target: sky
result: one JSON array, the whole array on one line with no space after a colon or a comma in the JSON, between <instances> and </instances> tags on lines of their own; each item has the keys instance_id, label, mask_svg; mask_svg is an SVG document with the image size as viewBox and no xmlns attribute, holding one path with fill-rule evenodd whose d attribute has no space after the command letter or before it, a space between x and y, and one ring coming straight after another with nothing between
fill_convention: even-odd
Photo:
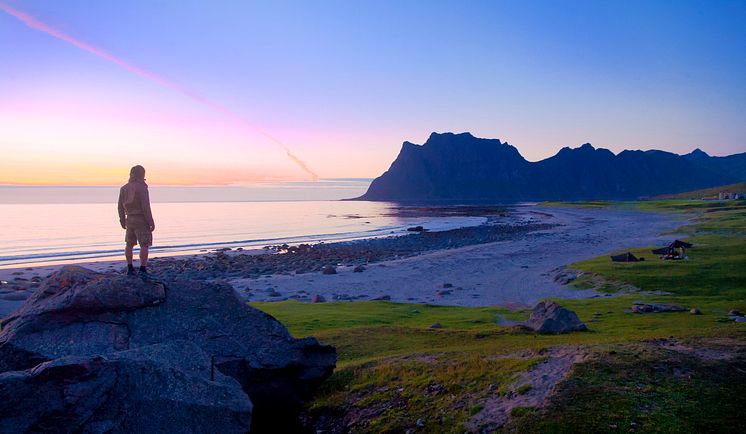
<instances>
[{"instance_id":1,"label":"sky","mask_svg":"<svg viewBox=\"0 0 746 434\"><path fill-rule=\"evenodd\" d=\"M132 0L0 0L0 184L121 185L133 163L145 165L150 184L214 185L322 178L378 176L389 167L405 140L422 144L432 132L470 132L479 137L498 138L514 145L531 162L552 156L562 147L589 143L619 152L625 149L661 149L684 154L698 147L715 156L746 152L746 1L719 0L701 1L537 1L256 1ZM30 27L7 10L21 11L56 32L57 37Z\"/></svg>"}]
</instances>

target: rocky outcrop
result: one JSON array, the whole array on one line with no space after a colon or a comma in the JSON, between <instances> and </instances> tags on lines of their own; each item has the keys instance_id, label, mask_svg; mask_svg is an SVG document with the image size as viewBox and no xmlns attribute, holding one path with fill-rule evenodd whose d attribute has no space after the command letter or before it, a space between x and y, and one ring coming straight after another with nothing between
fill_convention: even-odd
<instances>
[{"instance_id":1,"label":"rocky outcrop","mask_svg":"<svg viewBox=\"0 0 746 434\"><path fill-rule=\"evenodd\" d=\"M188 342L176 342L114 353L103 356L67 356L43 363L25 371L11 371L0 374L0 400L3 404L0 432L33 432L50 430L56 432L215 432L236 433L250 430L252 403L235 380L218 373L217 377L211 380L210 360L198 347Z\"/></svg>"},{"instance_id":2,"label":"rocky outcrop","mask_svg":"<svg viewBox=\"0 0 746 434\"><path fill-rule=\"evenodd\" d=\"M213 378L224 376L240 387L253 403L253 429L274 423L276 428L289 421L312 391L333 372L336 360L335 348L321 344L313 338L294 339L284 326L272 317L241 302L229 285L177 280L164 283L123 276L104 275L72 265L54 273L20 309L3 320L0 336L0 369L4 379L36 384L46 378L41 371L59 366L97 366L91 375L94 380L98 375L111 376L110 372L137 372L135 365L145 363L147 375L158 377L172 371L189 378L195 377L194 372L210 371ZM141 354L168 353L158 348L176 342L189 342L184 348L190 352L177 357L150 357L145 361L133 361L131 350L139 350ZM174 358L192 359L199 365L186 370ZM217 417L228 415L229 411L209 413ZM226 381L219 387L228 387ZM147 383L134 381L134 385Z\"/></svg>"},{"instance_id":3,"label":"rocky outcrop","mask_svg":"<svg viewBox=\"0 0 746 434\"><path fill-rule=\"evenodd\" d=\"M529 319L524 325L539 333L555 334L576 331L583 331L587 330L587 326L581 322L576 313L568 309L562 307L554 301L541 301L533 309Z\"/></svg>"},{"instance_id":4,"label":"rocky outcrop","mask_svg":"<svg viewBox=\"0 0 746 434\"><path fill-rule=\"evenodd\" d=\"M496 139L477 138L468 133L432 133L423 146L404 141L399 154L386 172L372 182L367 192L358 199L409 202L436 201L491 201L615 199L629 199L695 190L746 180L746 153L723 157L711 157L703 153L695 158L657 150L643 151L626 150L618 154L586 144L574 149L565 147L552 157L536 162L529 162L523 158L515 147ZM686 178L671 175L686 173Z\"/></svg>"}]
</instances>

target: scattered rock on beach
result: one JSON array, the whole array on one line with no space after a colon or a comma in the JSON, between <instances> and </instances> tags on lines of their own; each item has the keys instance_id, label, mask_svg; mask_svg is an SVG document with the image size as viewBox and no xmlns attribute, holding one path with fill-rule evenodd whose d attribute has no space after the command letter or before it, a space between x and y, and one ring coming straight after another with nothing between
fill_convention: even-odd
<instances>
[{"instance_id":1,"label":"scattered rock on beach","mask_svg":"<svg viewBox=\"0 0 746 434\"><path fill-rule=\"evenodd\" d=\"M336 267L328 265L322 267L322 274L328 275L337 274L337 272Z\"/></svg>"},{"instance_id":2,"label":"scattered rock on beach","mask_svg":"<svg viewBox=\"0 0 746 434\"><path fill-rule=\"evenodd\" d=\"M317 294L316 294L312 296L311 301L313 303L321 303L326 302L326 300L324 296Z\"/></svg>"},{"instance_id":3,"label":"scattered rock on beach","mask_svg":"<svg viewBox=\"0 0 746 434\"><path fill-rule=\"evenodd\" d=\"M251 415L252 427L278 424L291 423L305 400L334 370L337 351L313 338L295 339L279 321L241 301L229 285L191 280L147 281L122 275L96 273L78 266L67 266L52 274L19 309L3 319L0 335L0 399L4 406L3 414L26 414L41 421L74 422L84 413L90 431L125 431L146 416L155 427L168 423L168 431L247 431L232 428ZM22 432L27 419L10 415L0 426L15 423ZM165 346L179 346L189 354L177 356ZM188 411L196 412L200 417L179 418ZM203 376L214 371L215 382L210 382ZM247 398L243 400L232 392L240 389ZM112 399L108 399L100 391L111 391ZM152 419L157 412L164 420ZM76 425L69 430L86 430ZM48 408L50 413L34 413Z\"/></svg>"},{"instance_id":4,"label":"scattered rock on beach","mask_svg":"<svg viewBox=\"0 0 746 434\"><path fill-rule=\"evenodd\" d=\"M390 301L391 299L392 298L388 295L384 295L377 297L372 299L372 300L381 301Z\"/></svg>"},{"instance_id":5,"label":"scattered rock on beach","mask_svg":"<svg viewBox=\"0 0 746 434\"><path fill-rule=\"evenodd\" d=\"M449 283L444 283L442 286L442 288L452 288L453 286L453 284Z\"/></svg>"},{"instance_id":6,"label":"scattered rock on beach","mask_svg":"<svg viewBox=\"0 0 746 434\"><path fill-rule=\"evenodd\" d=\"M0 299L8 301L19 301L26 300L30 295L29 293L22 291L16 291L18 292L3 295Z\"/></svg>"},{"instance_id":7,"label":"scattered rock on beach","mask_svg":"<svg viewBox=\"0 0 746 434\"><path fill-rule=\"evenodd\" d=\"M533 309L530 318L524 325L540 333L549 333L553 334L587 330L587 326L581 322L576 313L568 309L562 307L554 301L541 301Z\"/></svg>"},{"instance_id":8,"label":"scattered rock on beach","mask_svg":"<svg viewBox=\"0 0 746 434\"><path fill-rule=\"evenodd\" d=\"M568 270L561 270L554 278L555 282L561 285L566 285L578 278L578 274L576 272Z\"/></svg>"},{"instance_id":9,"label":"scattered rock on beach","mask_svg":"<svg viewBox=\"0 0 746 434\"><path fill-rule=\"evenodd\" d=\"M696 308L691 308L690 310L690 314L695 315L701 315L702 313L700 309Z\"/></svg>"},{"instance_id":10,"label":"scattered rock on beach","mask_svg":"<svg viewBox=\"0 0 746 434\"><path fill-rule=\"evenodd\" d=\"M434 323L429 326L430 329L440 329L444 327L439 323Z\"/></svg>"},{"instance_id":11,"label":"scattered rock on beach","mask_svg":"<svg viewBox=\"0 0 746 434\"><path fill-rule=\"evenodd\" d=\"M730 310L728 313L728 315L733 316L743 316L743 315L740 311L736 310Z\"/></svg>"},{"instance_id":12,"label":"scattered rock on beach","mask_svg":"<svg viewBox=\"0 0 746 434\"><path fill-rule=\"evenodd\" d=\"M359 273L365 271L365 266L361 265L358 265L354 267L353 272Z\"/></svg>"},{"instance_id":13,"label":"scattered rock on beach","mask_svg":"<svg viewBox=\"0 0 746 434\"><path fill-rule=\"evenodd\" d=\"M424 232L425 230L423 226L416 226L412 227L410 227L406 230L408 231L413 232Z\"/></svg>"},{"instance_id":14,"label":"scattered rock on beach","mask_svg":"<svg viewBox=\"0 0 746 434\"><path fill-rule=\"evenodd\" d=\"M631 309L632 313L644 314L649 313L678 312L690 310L683 307L675 305L665 304L634 304Z\"/></svg>"}]
</instances>

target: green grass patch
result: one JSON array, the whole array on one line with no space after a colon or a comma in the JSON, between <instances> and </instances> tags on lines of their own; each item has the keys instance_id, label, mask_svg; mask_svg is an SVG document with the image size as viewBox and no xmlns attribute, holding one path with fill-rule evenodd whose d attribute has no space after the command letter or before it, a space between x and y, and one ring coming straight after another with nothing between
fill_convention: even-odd
<instances>
[{"instance_id":1,"label":"green grass patch","mask_svg":"<svg viewBox=\"0 0 746 434\"><path fill-rule=\"evenodd\" d=\"M381 360L373 363L343 369L334 374L332 381L325 384L310 409L311 414L333 411L343 402L356 397L345 411L350 414L365 413L365 419L355 426L355 432L397 432L408 426L412 426L418 418L422 421L421 428L426 432L464 432L466 420L483 409L479 401L491 393L505 393L518 374L530 368L534 362L532 358L521 359L496 357L488 353L477 352L445 355L412 357Z\"/></svg>"},{"instance_id":2,"label":"green grass patch","mask_svg":"<svg viewBox=\"0 0 746 434\"><path fill-rule=\"evenodd\" d=\"M569 266L615 281L628 283L646 291L665 291L680 295L702 296L707 295L739 299L746 296L746 219L746 204L735 205L724 202L690 201L656 201L638 203L640 209L652 209L658 211L666 209L681 209L688 211L695 207L698 212L692 215L692 223L677 230L691 235L684 240L694 244L694 248L687 250L688 260L664 261L650 251L660 245L628 250L636 256L645 258L645 262L625 263L614 263L607 255L575 263ZM592 282L587 278L581 279L574 285L583 289L588 288ZM606 291L613 292L613 287L606 287ZM611 252L610 255L624 252Z\"/></svg>"},{"instance_id":3,"label":"green grass patch","mask_svg":"<svg viewBox=\"0 0 746 434\"><path fill-rule=\"evenodd\" d=\"M614 202L602 201L549 201L545 202L541 202L541 206L550 207L559 207L592 208L606 208L614 205Z\"/></svg>"},{"instance_id":4,"label":"green grass patch","mask_svg":"<svg viewBox=\"0 0 746 434\"><path fill-rule=\"evenodd\" d=\"M516 414L506 431L526 433L623 432L654 433L674 432L695 433L707 432L718 433L739 432L741 423L741 416L746 400L746 360L742 357L725 360L704 360L688 355L665 350L655 351L648 346L630 345L602 355L591 361L577 366L574 374L558 387L558 392L551 398L549 406L545 409Z\"/></svg>"},{"instance_id":5,"label":"green grass patch","mask_svg":"<svg viewBox=\"0 0 746 434\"><path fill-rule=\"evenodd\" d=\"M740 237L705 235L685 239L694 244L694 248L686 250L688 260L663 260L651 253L652 249L661 246L650 246L646 248L628 250L639 258L644 257L646 261L627 263L611 262L609 255L571 264L570 267L605 277L610 280L628 283L646 291L665 291L680 295L703 296L716 296L732 298L740 298L746 294L746 243ZM581 289L589 288L589 281L587 277L574 284ZM613 293L613 286L605 289Z\"/></svg>"},{"instance_id":6,"label":"green grass patch","mask_svg":"<svg viewBox=\"0 0 746 434\"><path fill-rule=\"evenodd\" d=\"M503 315L513 320L527 320L530 310L507 311L500 308L447 307L427 305L401 304L381 301L310 304L291 301L251 304L269 313L285 324L295 336L312 335L338 348L339 368L397 356L488 351L497 355L527 349L537 350L558 345L596 345L675 336L681 337L730 335L743 328L741 324L717 322L731 309L746 310L746 299L734 301L726 297L645 296L632 294L619 297L572 300L561 300L562 305L575 311L589 327L588 332L559 335L541 335L530 333L513 332L511 328L498 325L495 321L496 315ZM638 299L654 303L671 303L698 308L704 313L695 317L684 312L651 315L641 315L624 312ZM359 323L353 327L332 327L342 318L348 317L361 310L372 319L369 323ZM425 319L401 314L416 309ZM442 323L444 328L435 330L427 327L434 322Z\"/></svg>"}]
</instances>

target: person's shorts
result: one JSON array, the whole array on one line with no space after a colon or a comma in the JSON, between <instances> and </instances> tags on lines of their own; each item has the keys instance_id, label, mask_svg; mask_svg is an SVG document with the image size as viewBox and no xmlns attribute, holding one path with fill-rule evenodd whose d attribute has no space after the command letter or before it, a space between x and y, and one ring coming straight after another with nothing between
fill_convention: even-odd
<instances>
[{"instance_id":1,"label":"person's shorts","mask_svg":"<svg viewBox=\"0 0 746 434\"><path fill-rule=\"evenodd\" d=\"M148 247L152 245L152 233L148 224L144 216L140 215L132 215L126 217L126 227L125 242L130 245L138 244L142 247Z\"/></svg>"}]
</instances>

